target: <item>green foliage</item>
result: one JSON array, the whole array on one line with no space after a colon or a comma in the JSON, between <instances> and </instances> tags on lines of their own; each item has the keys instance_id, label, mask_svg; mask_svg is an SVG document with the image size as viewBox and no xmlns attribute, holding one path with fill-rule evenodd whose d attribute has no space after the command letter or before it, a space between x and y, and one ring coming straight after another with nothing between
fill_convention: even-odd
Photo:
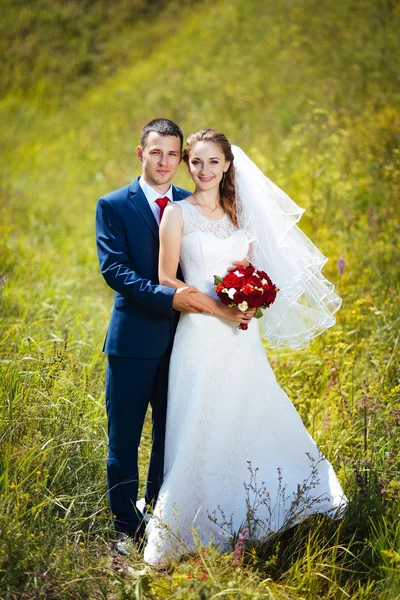
<instances>
[{"instance_id":1,"label":"green foliage","mask_svg":"<svg viewBox=\"0 0 400 600\"><path fill-rule=\"evenodd\" d=\"M161 0L149 3L144 0L119 0L117 4L103 0L69 0L65 2L52 2L48 0L38 0L28 3L23 0L5 0L2 4L2 18L0 24L0 52L2 56L0 86L0 95L15 95L19 98L39 96L42 101L60 104L67 104L111 74L122 64L132 64L147 57L155 46L167 35L171 35L185 5L190 5L190 0L185 0L178 5ZM170 19L170 29L163 27L164 18ZM159 19L159 26L148 27L154 19Z\"/></svg>"},{"instance_id":2,"label":"green foliage","mask_svg":"<svg viewBox=\"0 0 400 600\"><path fill-rule=\"evenodd\" d=\"M0 202L0 405L0 591L3 598L228 598L393 600L399 596L400 565L399 550L400 439L398 350L399 346L399 214L400 153L398 144L399 66L399 7L394 1L342 0L327 2L287 0L277 3L249 0L174 3L133 1L50 3L45 0L34 3L7 1L2 4L2 90L6 97L0 103L2 150ZM177 120L187 133L208 125L219 127L251 154L260 167L307 211L300 225L329 259L324 271L344 299L336 325L302 352L268 351L270 362L310 432L334 466L352 503L340 524L319 517L258 547L247 547L241 566L232 569L232 557L204 547L165 573L145 572L139 552L125 562L110 558L106 543L113 536L105 486L106 428L104 405L104 360L101 349L113 297L99 275L94 243L93 218L97 196L130 181L139 169L134 153L142 124L160 114ZM142 485L151 439L149 420L144 432L140 458ZM188 188L188 177L183 167L176 182ZM339 257L346 261L342 275L335 268Z\"/></svg>"}]
</instances>

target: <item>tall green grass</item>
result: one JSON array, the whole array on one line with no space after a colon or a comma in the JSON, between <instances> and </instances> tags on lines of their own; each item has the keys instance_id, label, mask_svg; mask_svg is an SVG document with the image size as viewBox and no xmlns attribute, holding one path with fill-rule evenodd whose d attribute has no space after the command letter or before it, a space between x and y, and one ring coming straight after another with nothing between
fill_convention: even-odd
<instances>
[{"instance_id":1,"label":"tall green grass","mask_svg":"<svg viewBox=\"0 0 400 600\"><path fill-rule=\"evenodd\" d=\"M134 14L136 3L116 2L109 6L102 2L33 5L3 4L13 48L26 49L26 23L33 23L34 47L40 47L41 59L32 71L24 58L7 55L9 80L0 107L2 147L0 222L0 275L6 277L1 294L0 363L1 390L0 471L0 588L2 598L266 598L286 599L349 598L394 600L400 593L399 524L400 456L398 399L399 297L399 227L398 208L400 164L398 137L399 69L398 27L400 12L396 3L361 0L326 2L285 0L279 3L237 0L186 4L181 10L161 4L144 16L146 30L120 15ZM110 558L108 544L112 531L105 486L106 424L104 405L104 358L100 353L113 298L97 271L93 219L96 197L131 180L140 171L134 152L142 125L160 114L178 120L186 134L206 125L218 127L250 154L270 178L307 209L301 227L330 259L324 271L344 299L337 325L300 352L267 351L278 377L311 433L335 467L352 504L341 524L313 518L293 534L245 552L242 566L232 569L232 557L207 549L177 565L170 573L141 572L144 566L138 552L127 562ZM150 428L146 423L140 457L143 486L150 443ZM90 59L94 68L84 73L70 65ZM189 188L187 172L181 168L176 183ZM341 256L347 263L341 276L335 264ZM21 73L11 75L17 61ZM88 48L100 52L95 59Z\"/></svg>"}]
</instances>

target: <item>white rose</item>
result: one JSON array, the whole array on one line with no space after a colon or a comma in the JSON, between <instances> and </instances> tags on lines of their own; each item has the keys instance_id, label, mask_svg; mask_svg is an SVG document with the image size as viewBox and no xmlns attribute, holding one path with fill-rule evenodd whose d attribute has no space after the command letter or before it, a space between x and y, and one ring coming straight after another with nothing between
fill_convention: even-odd
<instances>
[{"instance_id":1,"label":"white rose","mask_svg":"<svg viewBox=\"0 0 400 600\"><path fill-rule=\"evenodd\" d=\"M236 289L232 287L232 288L229 289L227 293L228 293L228 297L232 300L234 299L234 294L236 293Z\"/></svg>"},{"instance_id":2,"label":"white rose","mask_svg":"<svg viewBox=\"0 0 400 600\"><path fill-rule=\"evenodd\" d=\"M248 307L248 305L247 301L244 301L238 305L238 309L242 312L243 312L247 311Z\"/></svg>"}]
</instances>

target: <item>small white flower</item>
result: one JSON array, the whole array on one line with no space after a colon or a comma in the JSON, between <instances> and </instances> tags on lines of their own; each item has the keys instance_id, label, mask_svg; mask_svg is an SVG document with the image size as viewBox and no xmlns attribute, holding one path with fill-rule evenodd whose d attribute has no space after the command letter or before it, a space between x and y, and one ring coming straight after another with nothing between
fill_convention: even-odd
<instances>
[{"instance_id":1,"label":"small white flower","mask_svg":"<svg viewBox=\"0 0 400 600\"><path fill-rule=\"evenodd\" d=\"M268 281L264 278L263 277L262 282L263 285L268 284Z\"/></svg>"},{"instance_id":2,"label":"small white flower","mask_svg":"<svg viewBox=\"0 0 400 600\"><path fill-rule=\"evenodd\" d=\"M227 292L230 299L233 300L234 298L234 294L236 293L236 289L232 287L233 288L230 288Z\"/></svg>"},{"instance_id":3,"label":"small white flower","mask_svg":"<svg viewBox=\"0 0 400 600\"><path fill-rule=\"evenodd\" d=\"M243 312L247 311L248 307L248 305L247 301L244 301L238 305L238 309L242 312Z\"/></svg>"},{"instance_id":4,"label":"small white flower","mask_svg":"<svg viewBox=\"0 0 400 600\"><path fill-rule=\"evenodd\" d=\"M235 272L234 270L234 274L239 277L244 277L244 274L240 273L237 269Z\"/></svg>"}]
</instances>

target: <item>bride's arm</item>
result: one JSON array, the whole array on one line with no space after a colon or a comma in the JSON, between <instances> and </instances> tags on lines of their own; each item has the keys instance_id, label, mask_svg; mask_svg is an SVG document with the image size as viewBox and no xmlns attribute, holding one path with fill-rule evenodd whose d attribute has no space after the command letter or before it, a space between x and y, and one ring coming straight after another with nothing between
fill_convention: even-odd
<instances>
[{"instance_id":1,"label":"bride's arm","mask_svg":"<svg viewBox=\"0 0 400 600\"><path fill-rule=\"evenodd\" d=\"M181 208L176 204L170 203L166 208L164 212L159 231L160 240L159 263L159 280L160 284L177 289L189 287L185 283L176 277L179 261L183 227L183 221ZM249 318L239 311L238 309L226 306L203 293L193 288L193 296L203 308L203 312L226 318L238 323L248 323Z\"/></svg>"},{"instance_id":2,"label":"bride's arm","mask_svg":"<svg viewBox=\"0 0 400 600\"><path fill-rule=\"evenodd\" d=\"M163 280L163 285L178 289L188 286L176 277L179 261L181 243L183 227L183 221L181 209L175 204L169 203L164 212L162 220L160 224L159 233L160 248L159 251L159 265L158 272L160 285Z\"/></svg>"},{"instance_id":3,"label":"bride's arm","mask_svg":"<svg viewBox=\"0 0 400 600\"><path fill-rule=\"evenodd\" d=\"M164 212L159 231L160 242L159 261L159 282L163 285L178 289L188 286L176 277L179 261L183 227L183 220L181 208L176 204L170 203L166 208ZM200 291L196 290L195 295L199 303L204 306L205 312L216 315L223 316L216 301Z\"/></svg>"}]
</instances>

